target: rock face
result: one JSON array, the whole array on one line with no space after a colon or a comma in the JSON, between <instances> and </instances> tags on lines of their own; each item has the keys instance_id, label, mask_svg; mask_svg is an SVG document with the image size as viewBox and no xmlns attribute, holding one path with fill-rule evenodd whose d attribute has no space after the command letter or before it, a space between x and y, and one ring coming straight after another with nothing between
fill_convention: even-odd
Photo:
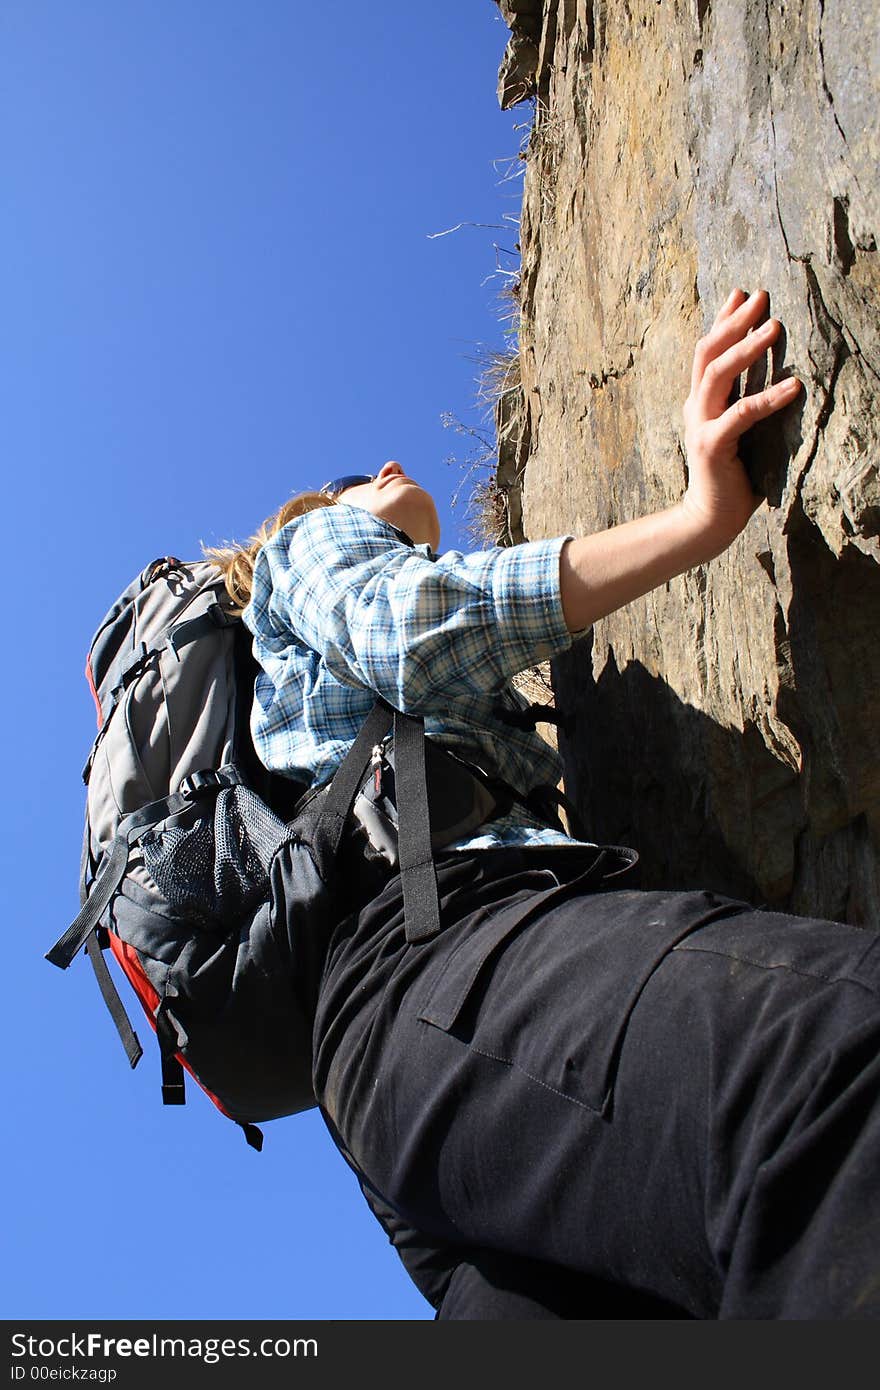
<instances>
[{"instance_id":1,"label":"rock face","mask_svg":"<svg viewBox=\"0 0 880 1390\"><path fill-rule=\"evenodd\" d=\"M680 419L694 346L733 287L766 288L786 333L771 365L774 376L796 373L808 387L799 405L747 437L742 454L764 502L729 552L604 620L553 669L557 702L571 722L560 736L568 789L597 838L639 848L644 886L712 887L786 910L880 927L880 483L878 477L880 142L880 19L866 0L520 0L498 0L513 34L498 77L502 106L530 97L534 103L521 221L521 388L499 402L499 487L507 493L512 539L597 531L680 498L686 477Z\"/></svg>"}]
</instances>

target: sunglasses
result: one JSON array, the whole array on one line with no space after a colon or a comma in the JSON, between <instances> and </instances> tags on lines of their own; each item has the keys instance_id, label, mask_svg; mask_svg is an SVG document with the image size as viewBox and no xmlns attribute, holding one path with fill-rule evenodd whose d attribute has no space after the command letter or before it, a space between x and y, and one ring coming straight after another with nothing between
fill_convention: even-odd
<instances>
[{"instance_id":1,"label":"sunglasses","mask_svg":"<svg viewBox=\"0 0 880 1390\"><path fill-rule=\"evenodd\" d=\"M350 487L367 484L375 481L375 475L361 474L353 474L339 477L323 485L319 494L330 497L334 497Z\"/></svg>"}]
</instances>

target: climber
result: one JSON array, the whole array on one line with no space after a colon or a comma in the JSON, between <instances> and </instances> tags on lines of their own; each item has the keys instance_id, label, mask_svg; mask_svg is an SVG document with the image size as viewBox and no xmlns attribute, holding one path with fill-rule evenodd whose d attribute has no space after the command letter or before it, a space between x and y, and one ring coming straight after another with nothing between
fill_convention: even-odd
<instances>
[{"instance_id":1,"label":"climber","mask_svg":"<svg viewBox=\"0 0 880 1390\"><path fill-rule=\"evenodd\" d=\"M452 1257L482 1250L497 1264L533 1261L698 1318L871 1318L880 1315L877 1238L880 1034L880 954L861 928L770 913L710 892L663 892L629 886L626 851L573 837L528 792L560 778L557 757L528 724L508 683L518 672L569 647L601 617L726 550L758 506L737 452L749 426L794 404L802 385L793 377L729 404L736 382L777 340L782 325L767 317L768 295L735 290L696 349L683 423L689 480L678 503L589 537L566 536L473 554L441 553L435 502L395 461L374 475L350 475L287 504L250 545L226 553L227 587L244 609L259 665L252 728L265 765L318 785L336 768L378 692L394 707L423 715L428 736L503 780L516 794L502 814L435 854L441 930L409 940L399 874L352 839L348 913L326 945L315 1009L313 1084L325 1123L383 1219Z\"/></svg>"}]
</instances>

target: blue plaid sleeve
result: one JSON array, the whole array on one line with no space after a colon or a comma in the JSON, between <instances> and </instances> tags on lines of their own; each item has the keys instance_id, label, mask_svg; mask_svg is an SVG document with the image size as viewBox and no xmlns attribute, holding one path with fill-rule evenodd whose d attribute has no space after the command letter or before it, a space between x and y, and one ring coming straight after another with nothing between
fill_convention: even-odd
<instances>
[{"instance_id":1,"label":"blue plaid sleeve","mask_svg":"<svg viewBox=\"0 0 880 1390\"><path fill-rule=\"evenodd\" d=\"M400 540L394 528L363 510L342 504L314 511L288 524L264 547L257 561L251 610L244 617L259 639L254 652L264 665L295 641L316 652L337 681L378 692L398 708L418 711L443 692L499 691L515 674L569 647L573 639L564 622L559 587L559 555L567 537L466 554L455 550L434 557L426 546L412 547Z\"/></svg>"}]
</instances>

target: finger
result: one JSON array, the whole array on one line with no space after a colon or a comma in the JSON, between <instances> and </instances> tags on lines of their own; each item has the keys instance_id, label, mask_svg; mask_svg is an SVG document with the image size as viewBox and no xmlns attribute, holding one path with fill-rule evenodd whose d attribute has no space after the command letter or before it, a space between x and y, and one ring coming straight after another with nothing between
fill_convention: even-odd
<instances>
[{"instance_id":1,"label":"finger","mask_svg":"<svg viewBox=\"0 0 880 1390\"><path fill-rule=\"evenodd\" d=\"M729 402L731 394L739 376L750 369L768 350L777 339L781 330L781 322L771 319L709 362L705 369L699 391L700 404L708 418L720 415Z\"/></svg>"},{"instance_id":2,"label":"finger","mask_svg":"<svg viewBox=\"0 0 880 1390\"><path fill-rule=\"evenodd\" d=\"M713 328L719 325L733 313L738 308L743 304L748 297L744 291L738 288L735 288L721 307L714 321Z\"/></svg>"},{"instance_id":3,"label":"finger","mask_svg":"<svg viewBox=\"0 0 880 1390\"><path fill-rule=\"evenodd\" d=\"M709 363L735 343L739 341L765 317L770 302L766 290L758 290L737 305L731 296L709 333L699 340L695 349L691 385L692 393L697 391Z\"/></svg>"},{"instance_id":4,"label":"finger","mask_svg":"<svg viewBox=\"0 0 880 1390\"><path fill-rule=\"evenodd\" d=\"M803 383L793 376L760 393L742 398L724 412L714 423L714 434L717 445L734 445L746 431L759 421L777 412L793 402L801 392Z\"/></svg>"}]
</instances>

